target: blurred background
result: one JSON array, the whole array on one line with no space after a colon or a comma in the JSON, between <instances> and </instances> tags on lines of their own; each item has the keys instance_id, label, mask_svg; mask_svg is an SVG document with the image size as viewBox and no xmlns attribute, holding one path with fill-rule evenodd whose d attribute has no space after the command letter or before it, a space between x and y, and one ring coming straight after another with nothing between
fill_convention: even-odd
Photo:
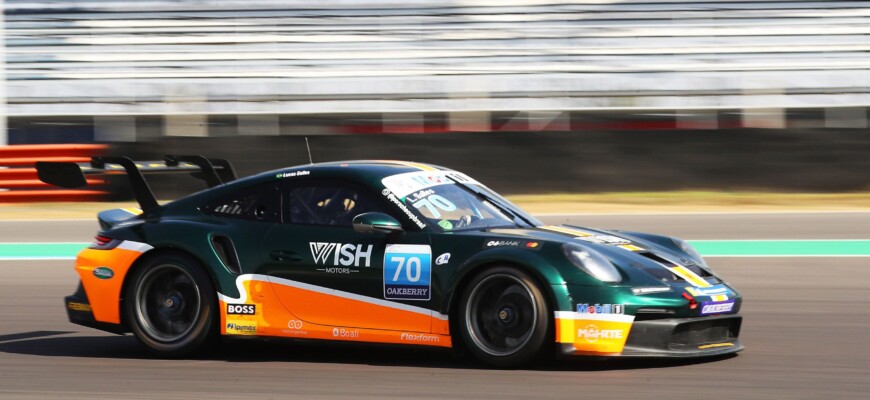
<instances>
[{"instance_id":1,"label":"blurred background","mask_svg":"<svg viewBox=\"0 0 870 400\"><path fill-rule=\"evenodd\" d=\"M83 143L109 144L108 152L154 159L170 153L223 157L233 161L241 175L307 162L306 136L315 162L362 158L411 160L438 164L461 170L505 193L695 190L849 192L870 190L868 112L870 104L870 1L707 1L387 0L135 0L5 0L5 102L5 129L0 129L0 145Z\"/></svg>"}]
</instances>

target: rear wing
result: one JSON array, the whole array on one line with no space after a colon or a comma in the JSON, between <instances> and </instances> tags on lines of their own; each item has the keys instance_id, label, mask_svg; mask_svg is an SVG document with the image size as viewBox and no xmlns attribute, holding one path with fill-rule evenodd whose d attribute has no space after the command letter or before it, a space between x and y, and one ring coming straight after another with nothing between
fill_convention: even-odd
<instances>
[{"instance_id":1,"label":"rear wing","mask_svg":"<svg viewBox=\"0 0 870 400\"><path fill-rule=\"evenodd\" d=\"M93 157L89 163L58 162L36 162L37 174L40 180L46 183L65 188L75 188L87 186L86 175L117 175L126 174L131 184L135 198L144 212L160 206L155 197L143 174L188 173L197 178L205 181L210 188L236 179L236 174L230 162L222 159L210 159L197 155L168 155L161 161L134 161L126 157Z\"/></svg>"}]
</instances>

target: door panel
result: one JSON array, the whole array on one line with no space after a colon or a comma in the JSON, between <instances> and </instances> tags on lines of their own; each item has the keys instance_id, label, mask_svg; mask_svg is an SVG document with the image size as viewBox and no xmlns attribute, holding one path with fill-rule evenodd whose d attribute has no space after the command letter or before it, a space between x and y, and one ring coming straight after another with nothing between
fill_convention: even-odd
<instances>
[{"instance_id":1,"label":"door panel","mask_svg":"<svg viewBox=\"0 0 870 400\"><path fill-rule=\"evenodd\" d=\"M431 314L428 310L430 285L428 278L424 280L422 275L426 269L419 260L414 262L414 270L410 276L418 280L402 293L415 293L417 298L385 299L384 257L388 245L393 250L395 245L415 245L410 248L422 253L428 249L428 235L424 233L406 233L398 235L356 233L351 227L314 226L279 224L271 231L263 243L262 252L271 256L260 271L269 276L275 290L285 308L292 314L309 323L333 326L430 332ZM391 252L391 258L403 257L400 253Z\"/></svg>"},{"instance_id":2,"label":"door panel","mask_svg":"<svg viewBox=\"0 0 870 400\"><path fill-rule=\"evenodd\" d=\"M285 182L281 188L283 223L276 225L262 243L261 254L265 255L261 271L270 277L273 287L287 311L309 323L341 327L400 330L429 333L431 327L429 305L429 288L420 288L430 283L422 278L423 266L416 260L411 275L415 280L401 293L417 293L416 298L392 296L390 300L385 299L384 263L386 249L391 245L416 245L419 253L429 245L427 232L405 232L396 234L356 232L351 225L354 216L367 212L386 212L382 201L366 188L349 181L306 178ZM396 252L391 258L404 257Z\"/></svg>"}]
</instances>

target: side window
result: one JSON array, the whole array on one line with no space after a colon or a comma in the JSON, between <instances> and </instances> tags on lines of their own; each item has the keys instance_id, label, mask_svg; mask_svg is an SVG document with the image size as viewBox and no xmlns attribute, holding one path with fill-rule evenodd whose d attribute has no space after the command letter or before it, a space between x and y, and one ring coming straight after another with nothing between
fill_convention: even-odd
<instances>
[{"instance_id":1,"label":"side window","mask_svg":"<svg viewBox=\"0 0 870 400\"><path fill-rule=\"evenodd\" d=\"M229 195L225 196L202 207L202 211L209 215L254 221L267 222L280 222L280 194L275 184L270 183L262 185L241 189Z\"/></svg>"},{"instance_id":2,"label":"side window","mask_svg":"<svg viewBox=\"0 0 870 400\"><path fill-rule=\"evenodd\" d=\"M338 182L330 182L322 184L299 185L290 188L287 202L285 206L285 216L286 222L298 224L341 226L351 227L354 216L367 212L384 212L371 197L366 193L351 186Z\"/></svg>"}]
</instances>

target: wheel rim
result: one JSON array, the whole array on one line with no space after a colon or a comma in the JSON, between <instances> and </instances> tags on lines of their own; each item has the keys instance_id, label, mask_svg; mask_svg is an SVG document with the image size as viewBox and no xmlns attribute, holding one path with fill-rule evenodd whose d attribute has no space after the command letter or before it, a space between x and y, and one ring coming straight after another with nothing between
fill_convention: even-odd
<instances>
[{"instance_id":1,"label":"wheel rim","mask_svg":"<svg viewBox=\"0 0 870 400\"><path fill-rule=\"evenodd\" d=\"M173 342L184 338L194 327L200 316L200 294L199 289L191 275L187 271L176 265L166 264L149 269L141 279L136 292L136 314L139 324L147 335L155 340L163 342Z\"/></svg>"},{"instance_id":2,"label":"wheel rim","mask_svg":"<svg viewBox=\"0 0 870 400\"><path fill-rule=\"evenodd\" d=\"M487 277L478 284L471 293L465 312L466 324L471 338L479 349L493 356L507 356L521 350L531 338L536 328L538 316L537 302L530 288L518 278L508 275L500 274Z\"/></svg>"}]
</instances>

